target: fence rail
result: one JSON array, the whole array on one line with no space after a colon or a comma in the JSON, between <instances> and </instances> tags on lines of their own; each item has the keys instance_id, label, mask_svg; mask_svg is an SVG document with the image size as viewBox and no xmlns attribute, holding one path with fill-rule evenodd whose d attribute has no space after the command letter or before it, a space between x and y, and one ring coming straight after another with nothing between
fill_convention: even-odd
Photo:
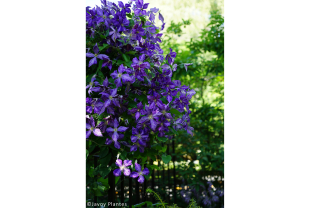
<instances>
[{"instance_id":1,"label":"fence rail","mask_svg":"<svg viewBox=\"0 0 310 208\"><path fill-rule=\"evenodd\" d=\"M115 177L112 170L108 175L110 188L108 191L108 196L103 196L108 202L117 203L126 203L127 206L123 207L131 207L142 202L149 201L154 202L155 204L156 200L152 194L146 193L146 189L150 188L159 194L163 201L169 204L175 203L182 198L181 197L177 190L181 190L182 180L177 178L176 162L175 149L175 144L173 140L172 143L167 145L167 154L169 155L172 150L172 160L170 164L172 163L173 169L171 170L168 163L166 170L165 171L165 166L160 157L156 157L157 164L160 170L154 169L152 172L152 174L148 180L145 177L145 182L142 184L138 183L137 179L133 179L130 177L126 177L122 174L120 178L120 186L115 188ZM224 179L220 176L214 176L196 175L203 180L207 181L211 181L215 184L222 187L224 186ZM98 155L94 155L94 168L96 168L98 164ZM94 198L94 203L97 204L98 202L98 198L96 195ZM149 159L148 162L153 165L155 161ZM116 160L111 159L109 166ZM116 207L114 206L108 206L106 207ZM199 171L203 173L205 172Z\"/></svg>"}]
</instances>

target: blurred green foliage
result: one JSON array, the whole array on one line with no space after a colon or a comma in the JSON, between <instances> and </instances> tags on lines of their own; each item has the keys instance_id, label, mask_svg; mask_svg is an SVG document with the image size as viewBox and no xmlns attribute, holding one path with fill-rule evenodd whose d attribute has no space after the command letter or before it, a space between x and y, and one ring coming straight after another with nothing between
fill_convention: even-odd
<instances>
[{"instance_id":1,"label":"blurred green foliage","mask_svg":"<svg viewBox=\"0 0 310 208\"><path fill-rule=\"evenodd\" d=\"M169 48L173 48L177 55L174 63L178 64L177 71L174 73L173 78L181 81L183 85L188 85L197 92L191 105L190 104L191 116L191 126L195 128L193 137L190 137L185 133L178 136L175 142L176 146L176 155L178 174L177 178L180 177L185 180L186 185L195 185L197 188L206 181L202 181L202 176L219 176L224 177L224 18L215 4L211 4L210 21L203 30L197 31L199 37L179 44L177 40L183 33L187 26L190 25L191 20L184 20L178 23L173 22L167 27L161 47L164 49L164 53L168 52ZM213 186L218 186L223 188L223 182L215 182ZM194 63L188 67L187 72L184 67L183 63Z\"/></svg>"}]
</instances>

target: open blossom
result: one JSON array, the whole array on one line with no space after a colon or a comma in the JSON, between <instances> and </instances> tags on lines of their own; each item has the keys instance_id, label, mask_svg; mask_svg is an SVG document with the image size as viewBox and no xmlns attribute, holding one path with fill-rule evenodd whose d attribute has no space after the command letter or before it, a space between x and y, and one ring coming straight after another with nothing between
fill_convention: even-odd
<instances>
[{"instance_id":1,"label":"open blossom","mask_svg":"<svg viewBox=\"0 0 310 208\"><path fill-rule=\"evenodd\" d=\"M130 160L124 160L124 163L121 159L117 159L115 163L119 168L114 170L113 173L116 176L120 176L122 172L123 172L125 176L130 176L131 172L129 168L127 168L127 167L132 165L132 161Z\"/></svg>"},{"instance_id":2,"label":"open blossom","mask_svg":"<svg viewBox=\"0 0 310 208\"><path fill-rule=\"evenodd\" d=\"M142 102L141 102L137 104L137 108L133 108L127 112L130 114L134 114L137 121L139 119L140 115L144 115L145 113L145 109L144 111L143 106Z\"/></svg>"},{"instance_id":3,"label":"open blossom","mask_svg":"<svg viewBox=\"0 0 310 208\"><path fill-rule=\"evenodd\" d=\"M132 5L126 3L125 5L122 1L118 1L118 4L121 9L122 7L122 11L123 9L126 13L130 13L131 11L129 7Z\"/></svg>"},{"instance_id":4,"label":"open blossom","mask_svg":"<svg viewBox=\"0 0 310 208\"><path fill-rule=\"evenodd\" d=\"M127 71L126 70L122 63L118 68L118 72L115 70L111 75L114 80L115 78L115 83L117 87L121 87L122 86L122 82L124 83L128 82L132 82L132 77L131 77L127 74L123 74Z\"/></svg>"},{"instance_id":5,"label":"open blossom","mask_svg":"<svg viewBox=\"0 0 310 208\"><path fill-rule=\"evenodd\" d=\"M99 85L99 82L98 81L94 81L96 80L96 76L93 76L91 79L90 83L86 86L86 89L88 89L88 94L91 94L93 92L98 92L98 87L95 87Z\"/></svg>"},{"instance_id":6,"label":"open blossom","mask_svg":"<svg viewBox=\"0 0 310 208\"><path fill-rule=\"evenodd\" d=\"M141 170L141 165L140 165L137 163L135 163L135 170L138 172L132 172L130 176L133 178L135 178L139 177L138 180L139 183L143 183L144 181L145 180L144 175L148 175L149 173L149 172L148 168L144 168L144 170Z\"/></svg>"},{"instance_id":7,"label":"open blossom","mask_svg":"<svg viewBox=\"0 0 310 208\"><path fill-rule=\"evenodd\" d=\"M168 63L171 65L176 57L177 53L172 51L171 47L170 49L170 53L166 55L165 61L166 60L168 60Z\"/></svg>"},{"instance_id":8,"label":"open blossom","mask_svg":"<svg viewBox=\"0 0 310 208\"><path fill-rule=\"evenodd\" d=\"M133 126L132 132L133 136L131 136L131 141L134 143L138 141L141 145L145 145L146 140L147 142L148 136L148 135L144 133L145 132L141 129L135 128Z\"/></svg>"},{"instance_id":9,"label":"open blossom","mask_svg":"<svg viewBox=\"0 0 310 208\"><path fill-rule=\"evenodd\" d=\"M99 101L101 100L96 99L88 98L87 98L87 100L86 104L87 102L86 111L89 115L90 114L94 111L94 113L98 114L103 106L103 103Z\"/></svg>"},{"instance_id":10,"label":"open blossom","mask_svg":"<svg viewBox=\"0 0 310 208\"><path fill-rule=\"evenodd\" d=\"M110 34L112 39L115 43L116 41L116 39L122 36L120 35L119 31L115 30L112 26L111 29L113 30L109 32L109 36Z\"/></svg>"},{"instance_id":11,"label":"open blossom","mask_svg":"<svg viewBox=\"0 0 310 208\"><path fill-rule=\"evenodd\" d=\"M89 52L87 54L86 52L86 57L93 58L89 61L89 65L88 67L92 66L93 64L97 64L97 58L98 58L102 60L105 58L108 58L108 56L104 54L99 54L99 47L98 49L97 42L93 48L94 54Z\"/></svg>"},{"instance_id":12,"label":"open blossom","mask_svg":"<svg viewBox=\"0 0 310 208\"><path fill-rule=\"evenodd\" d=\"M106 132L113 133L112 138L114 140L115 140L119 139L119 135L118 132L125 132L128 128L129 127L120 126L119 128L119 123L115 117L114 121L113 126L114 124L114 128L109 127L109 128L106 129Z\"/></svg>"},{"instance_id":13,"label":"open blossom","mask_svg":"<svg viewBox=\"0 0 310 208\"><path fill-rule=\"evenodd\" d=\"M114 26L118 27L117 28L118 33L119 32L126 31L126 27L129 26L129 22L130 23L128 19L126 18L126 14L125 10L120 11L122 12L117 12L114 17L112 21L113 21Z\"/></svg>"},{"instance_id":14,"label":"open blossom","mask_svg":"<svg viewBox=\"0 0 310 208\"><path fill-rule=\"evenodd\" d=\"M145 54L143 54L139 57L139 61L136 57L131 61L133 62L131 66L132 67L134 68L135 72L135 76L136 76L138 80L142 81L144 80L143 77L147 75L144 70L144 69L149 68L150 68L150 64L148 62L144 62L145 58Z\"/></svg>"},{"instance_id":15,"label":"open blossom","mask_svg":"<svg viewBox=\"0 0 310 208\"><path fill-rule=\"evenodd\" d=\"M158 111L154 110L147 106L145 106L145 110L147 115L141 118L138 123L143 123L149 121L150 121L152 130L155 130L157 125L157 123L155 119L156 118L160 115L163 114Z\"/></svg>"},{"instance_id":16,"label":"open blossom","mask_svg":"<svg viewBox=\"0 0 310 208\"><path fill-rule=\"evenodd\" d=\"M178 108L180 112L184 112L184 108L185 106L188 110L189 101L187 100L189 100L187 96L185 95L187 94L181 93L180 97L175 99L175 101L173 102L177 108Z\"/></svg>"},{"instance_id":17,"label":"open blossom","mask_svg":"<svg viewBox=\"0 0 310 208\"><path fill-rule=\"evenodd\" d=\"M97 127L96 127L94 118L93 117L89 117L91 118L87 121L90 121L86 123L86 129L88 129L88 131L86 131L86 138L88 138L91 134L92 131L94 135L98 137L102 137L102 134L99 128Z\"/></svg>"},{"instance_id":18,"label":"open blossom","mask_svg":"<svg viewBox=\"0 0 310 208\"><path fill-rule=\"evenodd\" d=\"M109 15L111 15L111 14L108 10L102 9L99 7L97 7L97 23L101 23L102 21L108 28L109 26L111 21L110 20Z\"/></svg>"},{"instance_id":19,"label":"open blossom","mask_svg":"<svg viewBox=\"0 0 310 208\"><path fill-rule=\"evenodd\" d=\"M143 9L147 9L147 8L149 4L150 3L146 3L144 4L143 0L136 0L136 9L134 11L135 15L146 15L146 11Z\"/></svg>"},{"instance_id":20,"label":"open blossom","mask_svg":"<svg viewBox=\"0 0 310 208\"><path fill-rule=\"evenodd\" d=\"M111 88L110 93L103 92L99 94L103 95L102 96L102 98L106 100L100 113L99 114L103 113L105 109L106 108L112 104L112 102L115 106L119 106L120 108L120 105L117 99L117 88L114 89L112 89Z\"/></svg>"},{"instance_id":21,"label":"open blossom","mask_svg":"<svg viewBox=\"0 0 310 208\"><path fill-rule=\"evenodd\" d=\"M149 105L150 103L149 107L152 109L154 109L156 107L160 107L160 109L163 105L163 102L159 99L161 98L160 94L157 94L153 96L149 95L147 97Z\"/></svg>"},{"instance_id":22,"label":"open blossom","mask_svg":"<svg viewBox=\"0 0 310 208\"><path fill-rule=\"evenodd\" d=\"M103 67L107 66L109 69L110 71L112 68L112 64L113 64L111 60L108 58L104 58L103 61L102 67Z\"/></svg>"}]
</instances>

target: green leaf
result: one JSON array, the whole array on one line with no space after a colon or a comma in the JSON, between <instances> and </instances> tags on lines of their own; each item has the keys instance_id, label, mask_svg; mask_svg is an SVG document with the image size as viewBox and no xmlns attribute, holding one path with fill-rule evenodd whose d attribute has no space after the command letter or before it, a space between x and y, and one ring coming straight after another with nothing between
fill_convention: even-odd
<instances>
[{"instance_id":1,"label":"green leaf","mask_svg":"<svg viewBox=\"0 0 310 208\"><path fill-rule=\"evenodd\" d=\"M103 46L98 47L99 49L99 51L101 51L108 46L110 45L107 44L103 44Z\"/></svg>"},{"instance_id":2,"label":"green leaf","mask_svg":"<svg viewBox=\"0 0 310 208\"><path fill-rule=\"evenodd\" d=\"M169 138L163 137L157 137L157 139L161 142L166 142L168 139Z\"/></svg>"},{"instance_id":3,"label":"green leaf","mask_svg":"<svg viewBox=\"0 0 310 208\"><path fill-rule=\"evenodd\" d=\"M121 60L119 60L115 63L118 65L124 64L125 62Z\"/></svg>"},{"instance_id":4,"label":"green leaf","mask_svg":"<svg viewBox=\"0 0 310 208\"><path fill-rule=\"evenodd\" d=\"M167 146L162 147L162 151L161 149L162 152L166 152L167 148Z\"/></svg>"},{"instance_id":5,"label":"green leaf","mask_svg":"<svg viewBox=\"0 0 310 208\"><path fill-rule=\"evenodd\" d=\"M101 192L98 188L93 188L95 195L96 196L103 196Z\"/></svg>"},{"instance_id":6,"label":"green leaf","mask_svg":"<svg viewBox=\"0 0 310 208\"><path fill-rule=\"evenodd\" d=\"M128 56L129 55L123 54L122 53L123 59L124 57L125 62L129 62L130 60Z\"/></svg>"},{"instance_id":7,"label":"green leaf","mask_svg":"<svg viewBox=\"0 0 310 208\"><path fill-rule=\"evenodd\" d=\"M141 20L142 21L146 22L146 20L144 16L139 16L139 17Z\"/></svg>"},{"instance_id":8,"label":"green leaf","mask_svg":"<svg viewBox=\"0 0 310 208\"><path fill-rule=\"evenodd\" d=\"M119 182L120 176L116 177L115 178L115 184L117 184L118 180Z\"/></svg>"},{"instance_id":9,"label":"green leaf","mask_svg":"<svg viewBox=\"0 0 310 208\"><path fill-rule=\"evenodd\" d=\"M97 181L102 183L103 185L106 184L108 185L108 178L104 179L103 177L100 177Z\"/></svg>"},{"instance_id":10,"label":"green leaf","mask_svg":"<svg viewBox=\"0 0 310 208\"><path fill-rule=\"evenodd\" d=\"M150 155L150 158L154 161L156 161L156 157L154 155Z\"/></svg>"},{"instance_id":11,"label":"green leaf","mask_svg":"<svg viewBox=\"0 0 310 208\"><path fill-rule=\"evenodd\" d=\"M98 190L99 190L103 192L107 190L108 189L104 186L98 186Z\"/></svg>"},{"instance_id":12,"label":"green leaf","mask_svg":"<svg viewBox=\"0 0 310 208\"><path fill-rule=\"evenodd\" d=\"M89 152L86 148L86 159L88 157L89 153Z\"/></svg>"},{"instance_id":13,"label":"green leaf","mask_svg":"<svg viewBox=\"0 0 310 208\"><path fill-rule=\"evenodd\" d=\"M94 177L94 173L93 175L94 170L95 169L91 168L88 173L88 174L92 179Z\"/></svg>"},{"instance_id":14,"label":"green leaf","mask_svg":"<svg viewBox=\"0 0 310 208\"><path fill-rule=\"evenodd\" d=\"M130 61L128 62L123 63L128 67L131 67L132 61Z\"/></svg>"},{"instance_id":15,"label":"green leaf","mask_svg":"<svg viewBox=\"0 0 310 208\"><path fill-rule=\"evenodd\" d=\"M102 165L105 169L109 163L111 159L111 155L110 152L107 156L103 156L105 157L99 159L100 163L100 165Z\"/></svg>"},{"instance_id":16,"label":"green leaf","mask_svg":"<svg viewBox=\"0 0 310 208\"><path fill-rule=\"evenodd\" d=\"M105 168L98 171L102 178L103 177L104 178L105 177L111 172L112 168L113 167L108 167L110 168Z\"/></svg>"},{"instance_id":17,"label":"green leaf","mask_svg":"<svg viewBox=\"0 0 310 208\"><path fill-rule=\"evenodd\" d=\"M181 115L181 113L177 110L173 108L172 109L171 107L170 112L176 115Z\"/></svg>"},{"instance_id":18,"label":"green leaf","mask_svg":"<svg viewBox=\"0 0 310 208\"><path fill-rule=\"evenodd\" d=\"M107 30L105 34L106 38L109 34L109 30Z\"/></svg>"},{"instance_id":19,"label":"green leaf","mask_svg":"<svg viewBox=\"0 0 310 208\"><path fill-rule=\"evenodd\" d=\"M100 70L98 73L98 76L103 78L103 74Z\"/></svg>"},{"instance_id":20,"label":"green leaf","mask_svg":"<svg viewBox=\"0 0 310 208\"><path fill-rule=\"evenodd\" d=\"M98 73L101 69L102 68L103 60L100 60L97 68L96 74L98 74Z\"/></svg>"},{"instance_id":21,"label":"green leaf","mask_svg":"<svg viewBox=\"0 0 310 208\"><path fill-rule=\"evenodd\" d=\"M171 156L169 155L162 155L162 159L165 164L168 164L171 160Z\"/></svg>"},{"instance_id":22,"label":"green leaf","mask_svg":"<svg viewBox=\"0 0 310 208\"><path fill-rule=\"evenodd\" d=\"M135 55L136 53L136 51L130 51L125 53L128 54Z\"/></svg>"},{"instance_id":23,"label":"green leaf","mask_svg":"<svg viewBox=\"0 0 310 208\"><path fill-rule=\"evenodd\" d=\"M101 158L103 158L107 156L109 152L109 149L106 147L102 147L104 148L101 148L99 156Z\"/></svg>"},{"instance_id":24,"label":"green leaf","mask_svg":"<svg viewBox=\"0 0 310 208\"><path fill-rule=\"evenodd\" d=\"M130 24L128 26L130 29L133 25L134 27L135 22L134 24L134 20L130 19L129 22L130 20Z\"/></svg>"},{"instance_id":25,"label":"green leaf","mask_svg":"<svg viewBox=\"0 0 310 208\"><path fill-rule=\"evenodd\" d=\"M156 165L146 165L147 167L151 169L155 169L159 170L159 167Z\"/></svg>"}]
</instances>

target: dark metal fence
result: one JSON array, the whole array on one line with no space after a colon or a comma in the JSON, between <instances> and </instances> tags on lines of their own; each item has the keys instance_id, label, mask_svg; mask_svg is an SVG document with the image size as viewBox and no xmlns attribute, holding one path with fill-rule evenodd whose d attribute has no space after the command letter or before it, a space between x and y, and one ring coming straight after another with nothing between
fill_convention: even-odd
<instances>
[{"instance_id":1,"label":"dark metal fence","mask_svg":"<svg viewBox=\"0 0 310 208\"><path fill-rule=\"evenodd\" d=\"M164 164L159 156L156 159L159 169L160 170L154 169L148 181L145 177L145 182L142 184L138 183L137 178L135 179L128 177L126 177L122 174L119 182L117 188L115 185L115 177L112 170L108 175L110 188L108 191L108 196L100 197L101 198L106 200L112 203L126 203L127 206L105 206L108 207L129 207L146 201L157 202L153 194L146 193L146 189L149 188L158 193L163 201L169 204L177 204L178 200L182 200L180 195L179 190L181 190L182 180L178 177L178 173L176 169L176 164L175 145L173 140L172 142L167 144L167 154L172 155L172 159L169 164ZM208 181L212 181L215 186L219 186L223 187L224 183L222 176L216 176L204 175L207 174L203 171L198 172L197 173L197 177L201 177L202 180ZM98 158L95 155L94 160L94 164L96 168L98 161L97 163ZM147 163L153 165L154 160L148 159ZM98 198L96 195L93 203L98 203ZM115 160L111 159L110 166Z\"/></svg>"}]
</instances>

